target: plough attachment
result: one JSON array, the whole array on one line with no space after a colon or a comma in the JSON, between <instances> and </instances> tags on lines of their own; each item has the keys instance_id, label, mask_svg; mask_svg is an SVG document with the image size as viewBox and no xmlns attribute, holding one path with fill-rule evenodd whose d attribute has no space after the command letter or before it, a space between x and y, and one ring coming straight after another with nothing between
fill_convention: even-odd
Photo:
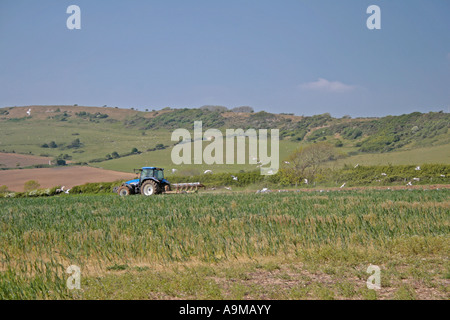
<instances>
[{"instance_id":1,"label":"plough attachment","mask_svg":"<svg viewBox=\"0 0 450 320\"><path fill-rule=\"evenodd\" d=\"M166 193L190 193L197 192L199 188L204 188L206 187L202 184L198 182L194 182L196 183L183 183L171 184L171 191L166 191Z\"/></svg>"}]
</instances>

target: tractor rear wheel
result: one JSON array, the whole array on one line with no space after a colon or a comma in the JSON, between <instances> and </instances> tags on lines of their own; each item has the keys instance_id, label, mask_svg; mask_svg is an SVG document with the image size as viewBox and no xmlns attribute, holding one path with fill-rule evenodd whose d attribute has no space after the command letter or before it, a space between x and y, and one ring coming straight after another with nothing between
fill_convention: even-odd
<instances>
[{"instance_id":1,"label":"tractor rear wheel","mask_svg":"<svg viewBox=\"0 0 450 320\"><path fill-rule=\"evenodd\" d=\"M141 187L141 194L147 196L149 196L160 193L159 188L156 182L152 180L150 180L145 182L144 182L142 186Z\"/></svg>"},{"instance_id":2,"label":"tractor rear wheel","mask_svg":"<svg viewBox=\"0 0 450 320\"><path fill-rule=\"evenodd\" d=\"M121 196L127 196L131 194L129 193L131 193L129 188L125 186L121 186L118 190L117 193Z\"/></svg>"}]
</instances>

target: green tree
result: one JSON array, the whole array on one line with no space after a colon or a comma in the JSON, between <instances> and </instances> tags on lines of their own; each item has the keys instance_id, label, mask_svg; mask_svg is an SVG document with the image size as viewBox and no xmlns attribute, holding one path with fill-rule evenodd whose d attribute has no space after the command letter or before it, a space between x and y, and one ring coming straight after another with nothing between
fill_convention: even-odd
<instances>
[{"instance_id":1,"label":"green tree","mask_svg":"<svg viewBox=\"0 0 450 320\"><path fill-rule=\"evenodd\" d=\"M26 191L30 191L38 189L40 186L40 185L37 181L33 180L28 180L30 181L25 182L24 186L24 190Z\"/></svg>"},{"instance_id":2,"label":"green tree","mask_svg":"<svg viewBox=\"0 0 450 320\"><path fill-rule=\"evenodd\" d=\"M76 139L71 142L72 143L68 145L68 148L79 148L83 145L82 144L79 138Z\"/></svg>"},{"instance_id":3,"label":"green tree","mask_svg":"<svg viewBox=\"0 0 450 320\"><path fill-rule=\"evenodd\" d=\"M112 158L116 159L121 157L120 156L116 151L115 151L111 154Z\"/></svg>"},{"instance_id":4,"label":"green tree","mask_svg":"<svg viewBox=\"0 0 450 320\"><path fill-rule=\"evenodd\" d=\"M56 141L51 141L48 145L49 148L56 148L59 146L54 142Z\"/></svg>"},{"instance_id":5,"label":"green tree","mask_svg":"<svg viewBox=\"0 0 450 320\"><path fill-rule=\"evenodd\" d=\"M326 162L334 159L334 151L333 147L330 143L324 142L319 142L303 147L303 146L294 151L294 153L290 155L286 162L287 162L284 170L287 174L296 176L299 180L305 178L307 178L312 181L316 176L318 170L321 165Z\"/></svg>"}]
</instances>

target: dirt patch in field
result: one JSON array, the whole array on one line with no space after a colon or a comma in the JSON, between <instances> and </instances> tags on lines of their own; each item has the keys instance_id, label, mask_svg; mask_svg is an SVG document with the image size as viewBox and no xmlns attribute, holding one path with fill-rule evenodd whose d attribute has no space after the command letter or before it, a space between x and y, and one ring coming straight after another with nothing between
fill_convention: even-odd
<instances>
[{"instance_id":1,"label":"dirt patch in field","mask_svg":"<svg viewBox=\"0 0 450 320\"><path fill-rule=\"evenodd\" d=\"M10 153L0 153L0 168L8 168L25 167L34 165L45 164L49 164L52 158L29 155Z\"/></svg>"},{"instance_id":2,"label":"dirt patch in field","mask_svg":"<svg viewBox=\"0 0 450 320\"><path fill-rule=\"evenodd\" d=\"M24 185L26 181L33 180L37 181L40 184L41 188L50 188L56 186L65 186L69 188L87 183L100 182L111 182L124 179L131 179L135 177L135 175L131 173L126 173L89 167L72 167L67 167L49 168L29 169L7 170L0 171L0 186L5 185L12 191L24 192Z\"/></svg>"}]
</instances>

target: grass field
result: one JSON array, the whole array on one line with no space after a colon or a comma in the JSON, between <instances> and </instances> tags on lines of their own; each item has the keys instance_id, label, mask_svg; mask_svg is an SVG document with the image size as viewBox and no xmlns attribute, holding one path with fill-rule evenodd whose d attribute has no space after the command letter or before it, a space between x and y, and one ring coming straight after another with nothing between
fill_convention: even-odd
<instances>
[{"instance_id":1,"label":"grass field","mask_svg":"<svg viewBox=\"0 0 450 320\"><path fill-rule=\"evenodd\" d=\"M177 169L179 174L191 175L211 169L215 172L238 172L242 170L249 171L254 170L256 166L248 164L240 165L173 165L171 158L171 153L174 142L171 141L172 130L162 128L149 130L140 130L138 125L133 123L134 116L151 118L169 111L141 112L126 109L60 106L32 106L31 117L26 117L27 106L8 109L9 114L0 117L0 151L37 155L47 155L52 158L67 154L72 162L88 162L91 166L123 172L132 172L132 169L144 166L156 166L170 169L166 172L169 176L171 169ZM346 156L337 161L330 161L328 166L341 167L345 164L376 165L381 164L385 165L437 163L450 164L450 135L447 133L423 139L418 143L411 143L394 152L380 153L358 153L358 149L355 145L356 140L348 140L332 135L325 137L329 143L335 144L338 138L343 141L343 146L334 148L336 152ZM280 141L280 158L281 164L301 143L297 141L285 139ZM90 120L76 116L80 112L109 114L108 118ZM19 168L15 155L9 159L0 159L0 168ZM116 152L121 156L129 154L134 147L142 153L105 161L107 155ZM79 139L82 145L78 148L67 148L75 139ZM154 149L159 143L169 147L165 149L147 152L147 150ZM43 148L43 144L48 144L53 141L57 144L57 148ZM42 163L48 163L48 158L42 159ZM191 134L193 130L193 125L189 127ZM350 151L356 155L347 156ZM95 159L100 162L90 162Z\"/></svg>"},{"instance_id":2,"label":"grass field","mask_svg":"<svg viewBox=\"0 0 450 320\"><path fill-rule=\"evenodd\" d=\"M449 299L450 267L448 260L450 189L435 190L390 190L314 192L259 194L248 193L218 194L166 195L149 198L138 196L123 198L115 196L66 196L30 199L0 199L0 299L250 299ZM72 264L81 267L81 290L67 290L65 269ZM371 264L380 266L382 289L377 291L366 289L367 267Z\"/></svg>"}]
</instances>

